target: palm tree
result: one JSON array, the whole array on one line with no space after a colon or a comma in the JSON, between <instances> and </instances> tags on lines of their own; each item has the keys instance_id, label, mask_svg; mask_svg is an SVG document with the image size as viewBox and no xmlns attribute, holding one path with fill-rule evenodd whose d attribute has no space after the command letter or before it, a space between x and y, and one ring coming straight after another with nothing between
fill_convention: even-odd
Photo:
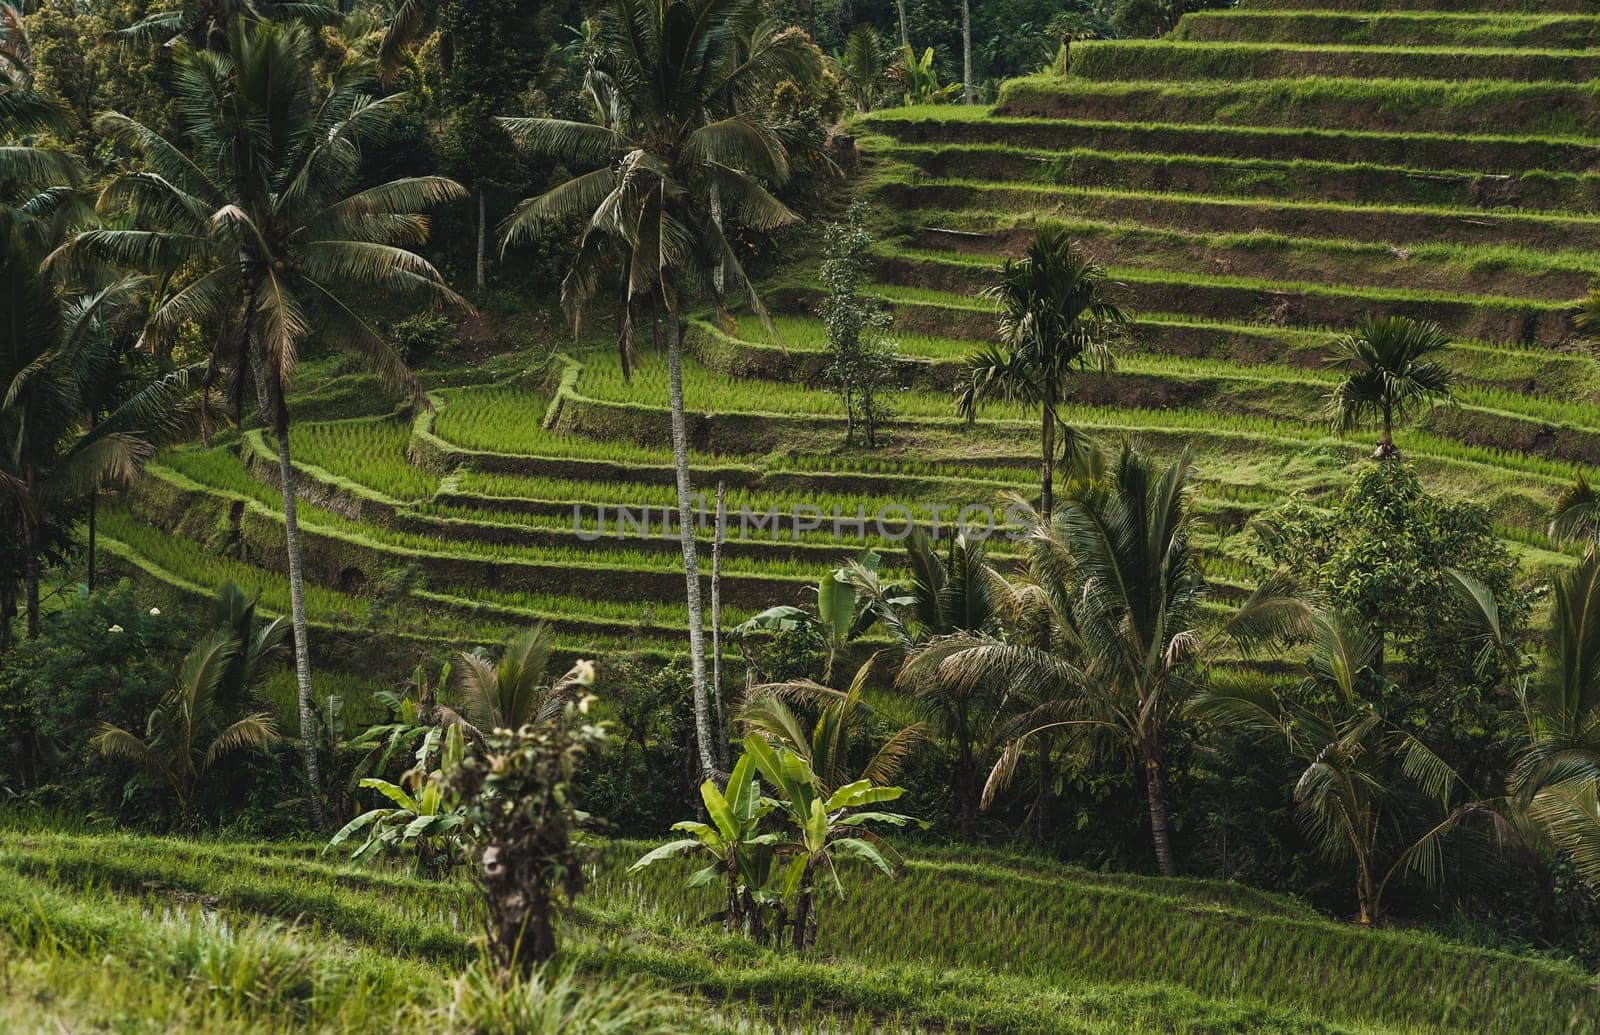
<instances>
[{"instance_id":1,"label":"palm tree","mask_svg":"<svg viewBox=\"0 0 1600 1035\"><path fill-rule=\"evenodd\" d=\"M0 284L9 317L0 327L0 520L20 556L29 637L40 634L40 570L46 552L58 553L69 544L72 526L103 485L128 485L157 447L185 437L196 426L192 371L180 370L131 388L119 398L107 398L104 389L121 381L124 353L110 327L140 309L142 281L127 277L75 298L64 299L49 274L38 267L41 252L13 235L9 247L0 245ZM0 650L5 647L14 606L9 587L0 608Z\"/></svg>"},{"instance_id":2,"label":"palm tree","mask_svg":"<svg viewBox=\"0 0 1600 1035\"><path fill-rule=\"evenodd\" d=\"M270 668L280 663L288 655L291 630L288 621L281 617L265 621L258 615L258 597L249 596L236 584L230 581L219 587L212 608L212 624L215 629L231 631L239 646L218 688L218 704L225 708L237 709L246 706L263 683Z\"/></svg>"},{"instance_id":3,"label":"palm tree","mask_svg":"<svg viewBox=\"0 0 1600 1035\"><path fill-rule=\"evenodd\" d=\"M1460 780L1430 748L1387 716L1365 683L1375 679L1379 640L1354 623L1325 616L1319 617L1310 674L1298 695L1289 698L1255 681L1213 689L1195 700L1194 713L1275 736L1304 767L1293 791L1301 825L1318 852L1331 859L1349 859L1355 867L1359 924L1375 924L1385 887L1395 875L1410 871L1432 879L1439 871L1433 864L1439 839L1468 813L1449 810L1451 794ZM1386 845L1406 844L1407 799L1416 791L1446 811L1446 821L1395 855L1386 854ZM1326 699L1319 708L1301 704L1301 700Z\"/></svg>"},{"instance_id":4,"label":"palm tree","mask_svg":"<svg viewBox=\"0 0 1600 1035\"><path fill-rule=\"evenodd\" d=\"M913 656L907 664L935 668L939 679L951 687L1002 686L1032 707L1030 725L1014 732L994 766L984 795L988 801L1008 780L1033 738L1061 732L1091 752L1129 760L1143 776L1155 855L1162 874L1177 874L1172 846L1165 755L1169 731L1203 685L1203 663L1229 644L1240 650L1305 632L1312 612L1284 578L1267 578L1240 607L1207 630L1202 623L1207 587L1191 543L1194 520L1188 497L1193 468L1186 452L1162 473L1139 451L1126 446L1103 482L1075 482L1053 522L1034 521L1028 537L1029 577L1043 606L1029 609L1049 622L1012 642L991 636L948 637Z\"/></svg>"},{"instance_id":5,"label":"palm tree","mask_svg":"<svg viewBox=\"0 0 1600 1035\"><path fill-rule=\"evenodd\" d=\"M975 834L979 802L979 756L989 737L994 711L982 685L952 684L938 679L937 651L922 649L945 638L985 634L1000 635L1014 623L1023 603L1009 582L989 563L984 543L961 534L953 538L943 556L931 539L918 528L906 540L907 581L885 584L874 571L852 564L845 572L863 598L867 609L907 657L916 656L919 663L903 665L895 683L910 691L919 707L934 717L954 745L953 786L959 806L962 833Z\"/></svg>"},{"instance_id":6,"label":"palm tree","mask_svg":"<svg viewBox=\"0 0 1600 1035\"><path fill-rule=\"evenodd\" d=\"M1374 459L1397 459L1400 454L1393 441L1393 425L1414 410L1453 403L1455 375L1436 358L1451 346L1451 340L1439 325L1399 316L1364 318L1353 334L1342 336L1331 344L1327 362L1345 375L1328 395L1327 412L1336 431L1341 434L1376 423L1381 435L1372 455Z\"/></svg>"},{"instance_id":7,"label":"palm tree","mask_svg":"<svg viewBox=\"0 0 1600 1035\"><path fill-rule=\"evenodd\" d=\"M1040 514L1047 523L1053 511L1053 485L1057 429L1066 430L1056 409L1065 397L1067 379L1073 370L1092 366L1107 370L1111 362L1110 344L1114 328L1127 322L1128 316L1111 297L1115 284L1073 244L1065 230L1053 227L1039 230L1024 260L1008 260L983 294L997 304L1000 349L992 346L971 357L969 373L957 387L957 409L968 421L975 419L983 402L995 396L1016 401L1041 412L1041 477Z\"/></svg>"},{"instance_id":8,"label":"palm tree","mask_svg":"<svg viewBox=\"0 0 1600 1035\"><path fill-rule=\"evenodd\" d=\"M217 698L242 648L232 628L217 629L193 648L181 664L176 680L148 717L143 737L109 724L101 724L91 743L105 755L126 758L138 764L152 780L165 785L175 795L185 824L192 819L193 800L201 781L218 761L244 748L265 749L279 741L274 718L267 712L254 712L228 724Z\"/></svg>"},{"instance_id":9,"label":"palm tree","mask_svg":"<svg viewBox=\"0 0 1600 1035\"><path fill-rule=\"evenodd\" d=\"M868 704L864 698L878 654L874 655L861 665L847 690L840 691L806 679L752 687L737 721L749 731L805 760L815 774L825 795L860 779L882 787L893 782L912 751L929 736L926 724L901 722ZM875 750L864 744L875 721L886 720L893 730ZM818 707L817 717L809 730L789 702Z\"/></svg>"},{"instance_id":10,"label":"palm tree","mask_svg":"<svg viewBox=\"0 0 1600 1035\"><path fill-rule=\"evenodd\" d=\"M864 24L855 28L847 38L843 49L834 60L846 92L859 112L869 112L877 106L886 90L891 66L891 58L877 32L869 25Z\"/></svg>"},{"instance_id":11,"label":"palm tree","mask_svg":"<svg viewBox=\"0 0 1600 1035\"><path fill-rule=\"evenodd\" d=\"M531 239L553 221L576 216L584 221L575 264L563 283L563 301L576 318L600 292L605 273L620 270L624 328L618 344L626 357L631 341L630 311L635 304L654 306L665 317L671 418L681 544L685 569L696 730L701 767L708 774L717 769L707 688L700 578L695 538L681 367L681 315L698 288L720 307L727 287L746 287L756 313L766 316L725 232L736 227L765 233L799 218L767 190L789 176L789 156L781 131L762 114L775 86L786 78L816 73L816 52L802 32L750 31L763 25L761 0L608 0L597 36L602 47L586 80L599 122L587 123L547 118L502 118L508 132L537 155L587 170L544 194L521 202L501 229L506 248Z\"/></svg>"},{"instance_id":12,"label":"palm tree","mask_svg":"<svg viewBox=\"0 0 1600 1035\"><path fill-rule=\"evenodd\" d=\"M147 343L163 341L188 324L199 325L213 343L205 387L227 383L239 410L252 383L263 421L276 439L283 501L304 764L310 785L318 786L308 628L287 397L300 348L315 332L380 374L389 386L425 402L395 349L357 311L360 302L377 297L469 306L413 248L427 237L426 207L465 194L455 182L439 177L407 178L358 189L361 143L382 139L403 100L398 94L373 101L365 92L372 82L370 65L352 58L339 68L325 90L313 86L314 47L309 32L295 24L235 21L225 54L180 47L175 72L179 114L188 138L177 143L117 112L102 115L98 125L110 140L140 152L145 169L116 176L102 192L101 207L131 206L134 228L88 230L71 244L67 255L86 255L183 284L157 304L144 329ZM320 803L314 803L313 820L322 824Z\"/></svg>"},{"instance_id":13,"label":"palm tree","mask_svg":"<svg viewBox=\"0 0 1600 1035\"><path fill-rule=\"evenodd\" d=\"M1582 878L1592 887L1600 888L1600 552L1591 547L1577 566L1555 579L1547 647L1540 666L1521 665L1520 648L1504 631L1493 595L1468 576L1454 572L1486 650L1504 651L1511 663L1506 668L1517 676L1514 689L1525 719L1526 741L1517 756L1508 783L1508 792L1498 811L1510 825L1525 821L1569 857Z\"/></svg>"},{"instance_id":14,"label":"palm tree","mask_svg":"<svg viewBox=\"0 0 1600 1035\"><path fill-rule=\"evenodd\" d=\"M295 21L314 26L335 25L344 17L339 7L314 0L182 0L176 7L155 12L133 24L117 31L116 35L127 42L143 45L155 44L165 50L172 50L184 43L194 47L219 52L227 49L230 25L239 20L260 21Z\"/></svg>"},{"instance_id":15,"label":"palm tree","mask_svg":"<svg viewBox=\"0 0 1600 1035\"><path fill-rule=\"evenodd\" d=\"M566 703L577 699L577 688L593 683L593 665L582 661L559 680L549 681L546 676L554 642L554 632L547 624L540 623L507 641L499 663L492 663L480 652L462 652L460 684L466 696L468 718L479 730L518 729L525 725L549 721L560 715Z\"/></svg>"},{"instance_id":16,"label":"palm tree","mask_svg":"<svg viewBox=\"0 0 1600 1035\"><path fill-rule=\"evenodd\" d=\"M1554 506L1547 531L1549 538L1558 543L1587 541L1600 544L1600 496L1583 474L1579 473Z\"/></svg>"}]
</instances>

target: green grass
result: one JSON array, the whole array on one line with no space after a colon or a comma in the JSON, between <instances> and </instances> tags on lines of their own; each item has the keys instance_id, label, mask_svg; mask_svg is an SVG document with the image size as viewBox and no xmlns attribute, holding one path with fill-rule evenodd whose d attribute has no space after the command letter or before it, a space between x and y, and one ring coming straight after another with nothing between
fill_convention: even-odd
<instances>
[{"instance_id":1,"label":"green grass","mask_svg":"<svg viewBox=\"0 0 1600 1035\"><path fill-rule=\"evenodd\" d=\"M1014 181L954 178L907 181L884 177L884 195L919 208L950 205L1003 207L1097 220L1138 220L1181 230L1240 233L1256 229L1285 232L1274 224L1298 227L1296 234L1306 236L1323 229L1327 235L1398 244L1451 243L1503 246L1515 244L1545 248L1560 255L1585 252L1600 222L1599 218L1538 211L1483 211L1415 205L1369 205L1335 201L1262 199L1088 187L1076 187Z\"/></svg>"},{"instance_id":2,"label":"green grass","mask_svg":"<svg viewBox=\"0 0 1600 1035\"><path fill-rule=\"evenodd\" d=\"M1113 222L1046 216L979 208L925 210L910 215L919 227L941 227L992 236L992 243L973 238L964 247L984 255L983 263L995 262L986 253L1003 245L1012 252L1039 226L1060 227L1091 251L1121 265L1206 271L1222 267L1234 272L1296 281L1392 288L1401 284L1411 289L1461 295L1478 285L1515 296L1557 300L1579 298L1600 272L1600 255L1591 252L1553 255L1515 245L1461 245L1449 242L1417 243L1399 253L1391 245L1338 238L1315 238L1260 231L1211 233L1117 221Z\"/></svg>"},{"instance_id":3,"label":"green grass","mask_svg":"<svg viewBox=\"0 0 1600 1035\"><path fill-rule=\"evenodd\" d=\"M671 866L626 878L621 868L647 846L620 842L604 851L589 893L564 931L566 957L586 980L608 979L651 989L668 988L683 1031L725 1031L730 1013L764 1030L831 1031L841 1018L868 1017L876 1031L1109 1032L1562 1032L1587 1030L1597 1010L1586 973L1561 963L1476 950L1406 931L1368 932L1317 918L1298 903L1223 883L1106 876L996 853L917 851L902 880L892 884L850 872L851 898L824 906L822 948L816 954L778 954L728 939L699 922L713 893L684 890ZM436 883L382 871L356 871L299 853L126 835L57 834L14 821L0 837L0 868L8 873L0 899L0 936L35 960L100 959L105 990L134 1012L170 1013L176 1004L221 1010L218 1020L291 1019L318 1030L370 1030L380 1003L409 1016L436 1006L449 976L471 958L478 906L477 893L459 879ZM307 981L274 983L270 967L240 966L241 1000L201 979L195 946L217 936L234 940L215 954L244 961L280 958L295 942L308 965L284 969ZM212 929L195 931L197 898L219 919ZM152 983L145 996L136 998L118 978Z\"/></svg>"},{"instance_id":4,"label":"green grass","mask_svg":"<svg viewBox=\"0 0 1600 1035\"><path fill-rule=\"evenodd\" d=\"M1592 166L1592 148L1582 139L1524 135L1520 127L1507 134L1473 134L1387 130L1364 127L1326 129L1303 125L1249 125L1196 122L1021 117L989 114L975 107L942 105L880 109L853 121L868 147L877 149L876 135L912 144L992 144L1061 150L1077 147L1103 151L1177 153L1245 158L1300 159L1520 175L1537 170L1566 173L1584 172ZM1054 80L1043 77L1016 91L1024 104L1045 99ZM1094 87L1074 83L1078 90L1124 92L1115 84ZM1161 115L1175 120L1177 111Z\"/></svg>"},{"instance_id":5,"label":"green grass","mask_svg":"<svg viewBox=\"0 0 1600 1035\"><path fill-rule=\"evenodd\" d=\"M1511 49L1522 48L1570 50L1600 46L1600 23L1593 16L1474 13L1441 10L1357 15L1338 11L1282 11L1238 9L1226 11L1199 11L1185 15L1172 35L1172 39L1202 42L1240 42L1398 46L1442 46Z\"/></svg>"},{"instance_id":6,"label":"green grass","mask_svg":"<svg viewBox=\"0 0 1600 1035\"><path fill-rule=\"evenodd\" d=\"M1087 41L1072 47L1071 74L1093 80L1265 80L1284 77L1339 76L1382 79L1523 81L1547 84L1583 84L1600 76L1600 55L1581 50L1497 49L1438 46L1339 46L1283 43L1199 43L1136 41Z\"/></svg>"},{"instance_id":7,"label":"green grass","mask_svg":"<svg viewBox=\"0 0 1600 1035\"><path fill-rule=\"evenodd\" d=\"M1384 79L1307 76L1279 79L1239 79L1154 82L1086 81L1041 75L1006 81L995 106L998 113L1011 116L1066 117L1089 120L1209 124L1418 133L1452 133L1577 138L1593 135L1600 120L1594 85L1513 82L1496 80L1453 82L1425 79Z\"/></svg>"},{"instance_id":8,"label":"green grass","mask_svg":"<svg viewBox=\"0 0 1600 1035\"><path fill-rule=\"evenodd\" d=\"M882 153L914 165L931 178L962 177L968 180L1006 179L1056 185L1228 197L1359 202L1363 204L1499 210L1551 210L1587 214L1600 211L1600 177L1590 174L1535 172L1486 197L1477 173L1422 172L1406 166L1356 162L1176 154L1102 150L1083 147L1042 149L990 144L933 146L902 145Z\"/></svg>"}]
</instances>

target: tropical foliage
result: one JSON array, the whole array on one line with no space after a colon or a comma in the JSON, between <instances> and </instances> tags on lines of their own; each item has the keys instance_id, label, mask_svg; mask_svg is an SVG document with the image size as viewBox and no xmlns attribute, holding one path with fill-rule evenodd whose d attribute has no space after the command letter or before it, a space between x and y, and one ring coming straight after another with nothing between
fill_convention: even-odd
<instances>
[{"instance_id":1,"label":"tropical foliage","mask_svg":"<svg viewBox=\"0 0 1600 1035\"><path fill-rule=\"evenodd\" d=\"M268 749L279 741L275 717L266 710L244 711L258 704L261 687L269 666L282 655L287 628L278 621L256 625L252 604L230 583L220 591L217 603L217 628L193 647L178 669L174 683L149 714L142 736L114 725L102 724L91 742L101 753L130 761L149 779L172 793L185 824L193 820L192 804L200 787L222 760L239 751Z\"/></svg>"},{"instance_id":2,"label":"tropical foliage","mask_svg":"<svg viewBox=\"0 0 1600 1035\"><path fill-rule=\"evenodd\" d=\"M238 20L229 23L225 50L180 49L176 73L186 138L173 140L125 115L107 112L98 123L110 139L139 152L144 168L116 176L101 193L102 207L131 207L134 227L89 230L75 239L68 251L143 272L166 287L145 324L144 339L153 346L196 324L213 342L203 385L226 388L239 410L253 385L263 420L276 438L282 486L294 487L287 395L301 348L319 326L328 339L379 373L392 389L415 393L411 376L386 339L351 306L357 292L432 303L461 301L427 261L410 249L425 240L428 225L421 210L460 193L455 183L439 177L416 177L363 186L359 182L362 145L383 140L396 114L397 98L374 100L367 95L372 69L356 58L341 65L324 97L314 92L312 37L300 26ZM293 490L283 496L302 730L312 729L314 714L303 570ZM320 783L310 737L303 739L304 764L311 783Z\"/></svg>"}]
</instances>

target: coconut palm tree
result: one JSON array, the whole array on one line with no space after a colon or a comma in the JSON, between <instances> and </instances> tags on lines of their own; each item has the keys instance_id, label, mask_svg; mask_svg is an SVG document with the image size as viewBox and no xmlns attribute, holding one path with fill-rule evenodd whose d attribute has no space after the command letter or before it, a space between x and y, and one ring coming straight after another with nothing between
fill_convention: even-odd
<instances>
[{"instance_id":1,"label":"coconut palm tree","mask_svg":"<svg viewBox=\"0 0 1600 1035\"><path fill-rule=\"evenodd\" d=\"M420 39L424 38L436 25L449 0L399 0L394 4L379 45L378 58L382 77L387 83L399 68L407 52ZM444 41L445 48L442 55L448 68L453 56L448 37Z\"/></svg>"},{"instance_id":2,"label":"coconut palm tree","mask_svg":"<svg viewBox=\"0 0 1600 1035\"><path fill-rule=\"evenodd\" d=\"M459 683L466 696L468 719L480 730L506 729L515 730L525 725L549 721L560 715L566 704L577 699L578 688L592 684L595 670L590 662L581 662L560 679L552 681L546 677L554 642L554 631L544 623L539 623L506 642L499 663L492 663L479 652L462 652Z\"/></svg>"},{"instance_id":3,"label":"coconut palm tree","mask_svg":"<svg viewBox=\"0 0 1600 1035\"><path fill-rule=\"evenodd\" d=\"M685 307L698 291L721 307L726 289L747 287L752 308L765 320L764 310L732 247L728 232L735 228L766 232L798 220L767 188L787 180L790 166L783 128L769 123L764 113L774 88L784 79L818 75L816 51L801 31L772 32L760 0L609 0L601 16L598 53L586 81L598 122L588 123L546 118L502 118L506 130L534 154L586 170L544 194L521 202L501 228L506 248L534 238L554 221L575 217L584 221L575 264L563 283L563 301L576 318L599 293L607 274L620 272L624 327L618 343L626 356L631 340L630 312L634 304L654 306L665 319L673 448L689 625L696 730L701 767L709 774L717 768L707 688L700 578L695 538L681 367L681 318Z\"/></svg>"},{"instance_id":4,"label":"coconut palm tree","mask_svg":"<svg viewBox=\"0 0 1600 1035\"><path fill-rule=\"evenodd\" d=\"M1107 370L1113 361L1110 348L1115 329L1127 322L1128 316L1112 297L1117 286L1108 281L1104 270L1090 261L1060 228L1048 227L1039 231L1022 260L1007 260L983 295L997 304L1000 347L990 347L970 357L970 369L957 388L957 409L968 421L975 419L984 402L997 396L1039 410L1041 417L1041 489L1039 511L1046 523L1051 518L1058 430L1068 431L1057 413L1072 371L1092 367Z\"/></svg>"},{"instance_id":5,"label":"coconut palm tree","mask_svg":"<svg viewBox=\"0 0 1600 1035\"><path fill-rule=\"evenodd\" d=\"M275 721L269 712L254 712L229 723L219 704L218 696L242 649L233 629L220 628L211 633L191 650L181 665L175 682L149 715L143 737L109 724L102 724L90 743L105 755L129 759L139 765L151 779L166 786L176 798L185 824L192 820L192 805L201 781L221 759L243 749L265 749L279 741Z\"/></svg>"},{"instance_id":6,"label":"coconut palm tree","mask_svg":"<svg viewBox=\"0 0 1600 1035\"><path fill-rule=\"evenodd\" d=\"M358 313L363 303L378 298L469 307L413 249L427 237L426 207L465 194L455 182L439 177L408 178L364 187L359 183L361 144L383 139L404 98L371 99L372 67L356 58L345 61L324 89L313 82L314 46L309 32L294 24L234 21L224 54L181 47L176 58L177 105L187 138L173 142L125 115L107 112L98 122L107 139L139 152L144 168L116 176L101 193L101 208L130 207L133 228L88 230L68 246L67 259L84 256L143 271L179 286L154 306L143 335L152 346L187 325L199 325L213 345L205 387L228 386L238 411L253 384L257 406L277 445L283 502L304 761L308 782L318 787L308 629L287 397L300 349L315 333L378 373L391 388L423 399L392 344Z\"/></svg>"},{"instance_id":7,"label":"coconut palm tree","mask_svg":"<svg viewBox=\"0 0 1600 1035\"><path fill-rule=\"evenodd\" d=\"M1303 766L1294 791L1300 823L1314 847L1328 859L1348 859L1356 869L1357 922L1369 926L1377 921L1383 892L1393 876L1410 871L1429 879L1439 875L1435 860L1440 839L1471 812L1449 808L1460 779L1426 744L1384 714L1380 694L1365 684L1382 682L1375 669L1379 639L1358 625L1335 616L1319 616L1310 674L1297 695L1285 695L1254 680L1212 689L1194 700L1193 713L1274 736ZM1413 843L1406 830L1412 801L1418 794L1441 810L1447 819Z\"/></svg>"},{"instance_id":8,"label":"coconut palm tree","mask_svg":"<svg viewBox=\"0 0 1600 1035\"><path fill-rule=\"evenodd\" d=\"M1455 375L1437 358L1452 345L1449 336L1435 323L1417 321L1401 316L1363 318L1354 333L1338 337L1331 345L1327 363L1345 374L1328 395L1327 412L1335 430L1341 434L1376 424L1381 433L1372 457L1376 459L1397 459L1400 454L1393 441L1393 426L1415 410L1454 403Z\"/></svg>"},{"instance_id":9,"label":"coconut palm tree","mask_svg":"<svg viewBox=\"0 0 1600 1035\"><path fill-rule=\"evenodd\" d=\"M1552 540L1562 543L1587 541L1600 543L1600 495L1581 472L1559 499L1553 509L1547 532Z\"/></svg>"},{"instance_id":10,"label":"coconut palm tree","mask_svg":"<svg viewBox=\"0 0 1600 1035\"><path fill-rule=\"evenodd\" d=\"M988 743L995 716L994 700L983 685L950 684L938 678L937 652L924 649L943 638L989 634L999 636L1013 625L1023 604L1013 586L988 561L984 542L959 533L942 556L934 541L915 527L906 541L906 581L887 583L874 571L854 564L844 570L879 627L889 632L901 654L920 657L919 663L902 665L895 685L910 692L918 708L935 719L954 747L952 785L959 805L961 830L967 834L975 834L979 805L981 754Z\"/></svg>"},{"instance_id":11,"label":"coconut palm tree","mask_svg":"<svg viewBox=\"0 0 1600 1035\"><path fill-rule=\"evenodd\" d=\"M935 668L939 679L956 689L986 683L1004 688L1029 706L1030 723L1009 737L985 788L986 801L1006 784L1027 747L1040 735L1063 735L1090 753L1130 761L1143 779L1156 859L1163 874L1175 874L1165 755L1169 732L1204 684L1203 664L1225 646L1244 649L1307 632L1312 611L1284 578L1268 578L1233 612L1208 627L1202 609L1208 589L1191 542L1194 520L1188 497L1193 468L1186 452L1163 472L1133 447L1125 447L1103 481L1075 481L1053 521L1033 521L1027 537L1029 577L1041 602L1029 610L1049 623L1012 642L990 636L947 637L912 656L907 665Z\"/></svg>"}]
</instances>

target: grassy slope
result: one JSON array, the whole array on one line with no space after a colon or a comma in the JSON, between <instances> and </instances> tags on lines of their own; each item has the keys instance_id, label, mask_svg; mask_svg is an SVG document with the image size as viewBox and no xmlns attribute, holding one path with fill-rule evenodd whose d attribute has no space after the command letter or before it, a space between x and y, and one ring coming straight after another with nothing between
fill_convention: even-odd
<instances>
[{"instance_id":1,"label":"grassy slope","mask_svg":"<svg viewBox=\"0 0 1600 1035\"><path fill-rule=\"evenodd\" d=\"M939 1029L1046 1032L1558 1032L1587 1030L1597 1015L1587 975L1565 965L1485 952L1402 931L1373 934L1316 918L1295 902L1226 884L1105 876L978 852L926 852L897 883L869 882L824 914L824 951L795 958L728 940L698 922L714 894L685 891L667 868L634 880L620 870L643 846L628 843L609 849L567 935L568 954L589 980L606 974L633 987L670 989L672 1008L685 1031L731 1030L733 1020L766 1030L779 1021L806 1031L867 1021L879 1032ZM13 822L0 837L0 945L29 956L22 987L53 988L74 974L78 958L103 961L85 996L65 984L43 1007L70 1028L117 1009L149 1021L198 1018L220 1027L247 1020L269 1028L290 1020L318 1030L377 1030L385 1016L440 1009L446 976L468 960L478 901L469 887L377 872L350 871L293 849L131 837L50 833ZM207 957L246 960L293 951L310 958L303 981L278 981L265 968L239 967L232 985L213 982ZM295 925L299 935L260 922Z\"/></svg>"}]
</instances>

